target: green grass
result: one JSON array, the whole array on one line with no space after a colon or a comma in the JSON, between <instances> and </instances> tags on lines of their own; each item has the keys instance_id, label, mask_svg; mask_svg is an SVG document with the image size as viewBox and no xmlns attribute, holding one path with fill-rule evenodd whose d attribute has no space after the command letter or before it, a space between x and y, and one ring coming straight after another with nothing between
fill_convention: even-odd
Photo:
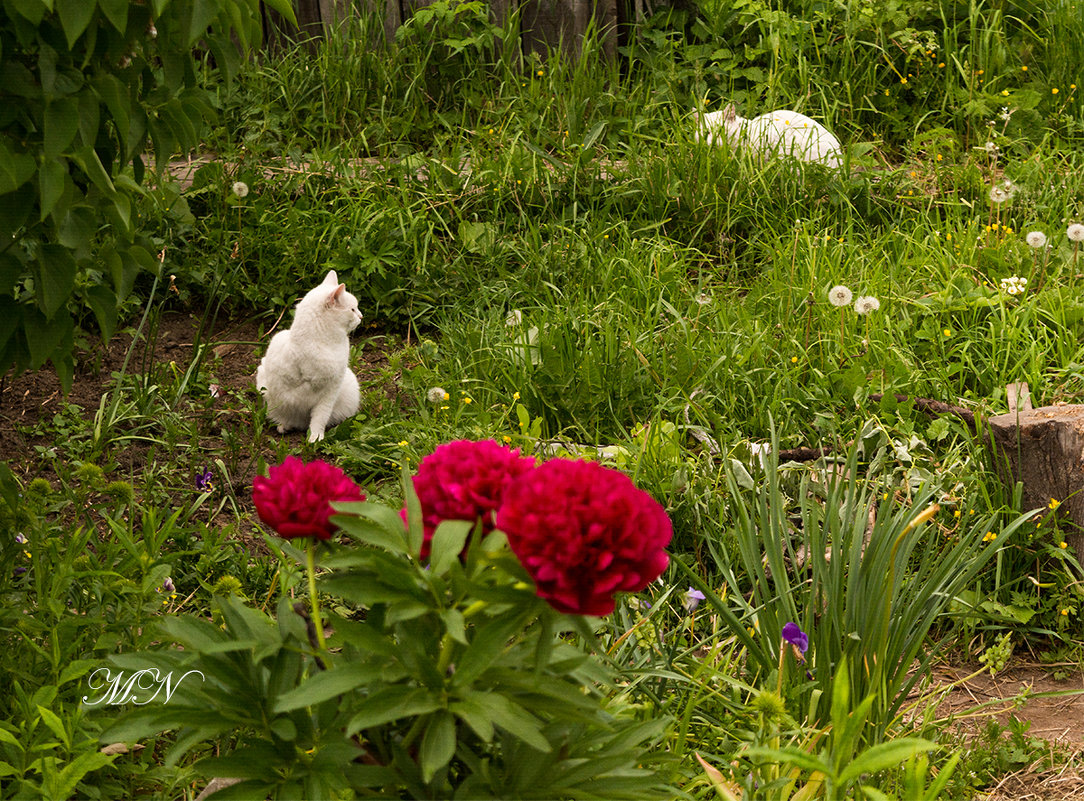
<instances>
[{"instance_id":1,"label":"green grass","mask_svg":"<svg viewBox=\"0 0 1084 801\"><path fill-rule=\"evenodd\" d=\"M1027 381L1036 405L1075 400L1084 392L1084 305L1078 255L1065 226L1084 220L1084 22L1066 1L1041 9L1014 3L850 9L710 3L698 19L645 21L619 64L603 63L591 38L574 64L556 57L519 63L492 45L515 32L494 29L473 11L436 6L430 31L407 27L395 48L374 47L375 18L310 54L303 49L246 66L232 84L219 83L220 122L206 148L218 155L180 195L168 186L148 194L141 222L167 247L163 280L139 284L143 304L128 323L152 340L159 315L190 310L206 321L227 316L256 318L264 331L331 267L359 298L368 324L354 356L388 351L364 388L361 413L304 454L339 463L371 497L399 506L398 463L414 465L442 441L493 437L530 452L605 453L667 507L675 526L674 567L640 599L628 599L596 634L622 673L623 689L608 700L643 717L669 716L667 780L695 798L715 797L692 752L779 781L779 756L790 745L841 759L848 746L818 734L836 714L834 670L850 659L850 710L867 703L868 724L849 746L919 734L946 747L929 758L946 766L952 741L922 707L903 724L909 660L949 641L975 658L1004 634L1054 653L1079 653L1083 605L1068 554L1050 517L1025 520L982 445L956 417L933 418L890 397L896 392L966 406L981 415L1004 412L1006 383ZM78 762L80 793L132 797L190 793L191 758L176 766L161 761L162 748L111 758L93 757L109 717L78 707L82 681L101 658L142 649L164 609L211 618L213 594L237 594L268 614L284 596L305 594L301 569L264 548L245 485L251 475L296 449L267 428L256 394L236 391L210 404L217 357L195 347L189 363L136 362L115 376L98 409L67 406L26 434L50 439L31 471L49 481L3 480L3 527L28 538L27 548L4 542L0 759L12 767L0 797L62 783L58 771ZM847 144L847 166L840 174L693 142L689 111L737 99L746 116L788 106L824 119ZM922 625L868 623L908 663L862 674L847 628L890 563L901 588L947 587ZM766 479L754 451L769 441L782 448L828 446L850 456L848 485L832 483L845 458L783 469ZM801 548L860 547L872 498L881 496L868 561L814 559L811 581L787 573ZM817 675L776 668L778 627L798 619L812 633ZM942 510L916 537L943 539L944 564L911 542L898 554L880 534L897 535L928 501ZM879 773L874 781L884 792L927 786L924 762ZM881 307L864 317L828 303L828 290L838 283ZM1014 766L995 743L982 763L983 782ZM691 614L681 605L692 572L711 600ZM209 467L214 488L193 496L191 477ZM950 779L948 797L966 797L975 790L967 778ZM1008 178L1015 194L996 206L988 191ZM134 447L145 449L139 471L125 470L123 456ZM767 694L781 687L785 712L768 714ZM1026 245L1027 231L1046 232L1050 252ZM1020 296L1002 290L1003 278L1028 278ZM830 596L841 602L833 616L816 606ZM242 200L229 191L244 180L252 191ZM425 396L435 386L450 396L433 404Z\"/></svg>"}]
</instances>

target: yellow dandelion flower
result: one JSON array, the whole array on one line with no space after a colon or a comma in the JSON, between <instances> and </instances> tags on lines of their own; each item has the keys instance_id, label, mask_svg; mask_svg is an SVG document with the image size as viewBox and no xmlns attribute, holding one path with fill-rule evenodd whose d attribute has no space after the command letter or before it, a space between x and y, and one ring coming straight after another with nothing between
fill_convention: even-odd
<instances>
[{"instance_id":1,"label":"yellow dandelion flower","mask_svg":"<svg viewBox=\"0 0 1084 801\"><path fill-rule=\"evenodd\" d=\"M536 73L537 77L543 77L544 75L544 71L540 69Z\"/></svg>"},{"instance_id":2,"label":"yellow dandelion flower","mask_svg":"<svg viewBox=\"0 0 1084 801\"><path fill-rule=\"evenodd\" d=\"M1070 84L1069 86L1070 90L1074 90L1077 88L1076 85L1077 84Z\"/></svg>"},{"instance_id":3,"label":"yellow dandelion flower","mask_svg":"<svg viewBox=\"0 0 1084 801\"><path fill-rule=\"evenodd\" d=\"M791 362L795 364L799 361L798 357L796 356L792 356L791 358Z\"/></svg>"},{"instance_id":4,"label":"yellow dandelion flower","mask_svg":"<svg viewBox=\"0 0 1084 801\"><path fill-rule=\"evenodd\" d=\"M1021 70L1025 72L1028 71L1028 67L1025 65L1024 64L1021 68Z\"/></svg>"},{"instance_id":5,"label":"yellow dandelion flower","mask_svg":"<svg viewBox=\"0 0 1084 801\"><path fill-rule=\"evenodd\" d=\"M513 396L512 395L513 400L519 400L521 396L519 392L517 390L515 393L514 391Z\"/></svg>"},{"instance_id":6,"label":"yellow dandelion flower","mask_svg":"<svg viewBox=\"0 0 1084 801\"><path fill-rule=\"evenodd\" d=\"M954 518L960 518L962 513L959 509L956 509L953 514Z\"/></svg>"},{"instance_id":7,"label":"yellow dandelion flower","mask_svg":"<svg viewBox=\"0 0 1084 801\"><path fill-rule=\"evenodd\" d=\"M950 337L952 333L950 329L946 327L943 331L943 335L946 337Z\"/></svg>"},{"instance_id":8,"label":"yellow dandelion flower","mask_svg":"<svg viewBox=\"0 0 1084 801\"><path fill-rule=\"evenodd\" d=\"M494 129L492 128L491 127L488 131L488 132L491 136L494 132Z\"/></svg>"},{"instance_id":9,"label":"yellow dandelion flower","mask_svg":"<svg viewBox=\"0 0 1084 801\"><path fill-rule=\"evenodd\" d=\"M1048 505L1048 508L1053 511L1058 509L1062 502L1054 498L1051 498Z\"/></svg>"},{"instance_id":10,"label":"yellow dandelion flower","mask_svg":"<svg viewBox=\"0 0 1084 801\"><path fill-rule=\"evenodd\" d=\"M1059 93L1059 89L1057 87L1053 87L1050 92L1054 95L1058 94Z\"/></svg>"},{"instance_id":11,"label":"yellow dandelion flower","mask_svg":"<svg viewBox=\"0 0 1084 801\"><path fill-rule=\"evenodd\" d=\"M468 397L464 397L462 400L463 403L468 404L472 403L472 398Z\"/></svg>"},{"instance_id":12,"label":"yellow dandelion flower","mask_svg":"<svg viewBox=\"0 0 1084 801\"><path fill-rule=\"evenodd\" d=\"M1002 96L1009 96L1009 90L1006 89L1001 91Z\"/></svg>"},{"instance_id":13,"label":"yellow dandelion flower","mask_svg":"<svg viewBox=\"0 0 1084 801\"><path fill-rule=\"evenodd\" d=\"M981 70L978 70L976 74L981 76L982 75L984 74L984 70L980 69Z\"/></svg>"},{"instance_id":14,"label":"yellow dandelion flower","mask_svg":"<svg viewBox=\"0 0 1084 801\"><path fill-rule=\"evenodd\" d=\"M945 68L946 64L943 62L941 62L937 65L939 69L944 68Z\"/></svg>"},{"instance_id":15,"label":"yellow dandelion flower","mask_svg":"<svg viewBox=\"0 0 1084 801\"><path fill-rule=\"evenodd\" d=\"M507 444L507 443L511 443L512 439L510 436L506 435L505 434L502 438L503 441Z\"/></svg>"},{"instance_id":16,"label":"yellow dandelion flower","mask_svg":"<svg viewBox=\"0 0 1084 801\"><path fill-rule=\"evenodd\" d=\"M443 394L443 398L444 400L448 400L450 399L450 395L446 390Z\"/></svg>"},{"instance_id":17,"label":"yellow dandelion flower","mask_svg":"<svg viewBox=\"0 0 1084 801\"><path fill-rule=\"evenodd\" d=\"M914 178L918 177L917 176L917 172L915 171L910 171L909 173L909 177Z\"/></svg>"},{"instance_id":18,"label":"yellow dandelion flower","mask_svg":"<svg viewBox=\"0 0 1084 801\"><path fill-rule=\"evenodd\" d=\"M409 445L409 442L405 440L402 440L398 442L398 446L401 447L405 447Z\"/></svg>"},{"instance_id":19,"label":"yellow dandelion flower","mask_svg":"<svg viewBox=\"0 0 1084 801\"><path fill-rule=\"evenodd\" d=\"M942 154L938 153L937 155L936 153L935 160L938 161L942 161Z\"/></svg>"},{"instance_id":20,"label":"yellow dandelion flower","mask_svg":"<svg viewBox=\"0 0 1084 801\"><path fill-rule=\"evenodd\" d=\"M1063 541L1058 544L1059 549L1067 549L1067 542Z\"/></svg>"}]
</instances>

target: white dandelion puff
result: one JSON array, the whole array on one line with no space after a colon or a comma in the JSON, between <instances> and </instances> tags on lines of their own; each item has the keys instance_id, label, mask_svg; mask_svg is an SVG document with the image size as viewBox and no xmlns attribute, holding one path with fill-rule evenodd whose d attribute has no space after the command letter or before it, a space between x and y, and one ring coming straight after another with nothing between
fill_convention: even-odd
<instances>
[{"instance_id":1,"label":"white dandelion puff","mask_svg":"<svg viewBox=\"0 0 1084 801\"><path fill-rule=\"evenodd\" d=\"M447 399L449 395L443 387L436 386L429 389L426 396L428 401L434 404L438 404Z\"/></svg>"},{"instance_id":2,"label":"white dandelion puff","mask_svg":"<svg viewBox=\"0 0 1084 801\"><path fill-rule=\"evenodd\" d=\"M513 310L507 315L505 323L507 327L512 327L520 325L522 322L523 316L521 310Z\"/></svg>"},{"instance_id":3,"label":"white dandelion puff","mask_svg":"<svg viewBox=\"0 0 1084 801\"><path fill-rule=\"evenodd\" d=\"M989 193L989 198L993 203L998 204L1005 202L1011 197L1011 193L1008 190L1001 186L995 185L990 188Z\"/></svg>"},{"instance_id":4,"label":"white dandelion puff","mask_svg":"<svg viewBox=\"0 0 1084 801\"><path fill-rule=\"evenodd\" d=\"M860 315L865 315L878 310L880 307L880 302L876 297L870 296L863 296L856 299L854 303L854 311Z\"/></svg>"},{"instance_id":5,"label":"white dandelion puff","mask_svg":"<svg viewBox=\"0 0 1084 801\"><path fill-rule=\"evenodd\" d=\"M1073 223L1068 226L1066 233L1069 240L1077 243L1084 241L1084 224L1078 223Z\"/></svg>"},{"instance_id":6,"label":"white dandelion puff","mask_svg":"<svg viewBox=\"0 0 1084 801\"><path fill-rule=\"evenodd\" d=\"M231 191L237 198L242 199L246 197L249 193L249 188L247 184L241 181L237 181L232 184Z\"/></svg>"},{"instance_id":7,"label":"white dandelion puff","mask_svg":"<svg viewBox=\"0 0 1084 801\"><path fill-rule=\"evenodd\" d=\"M711 296L704 292L700 292L695 298L695 302L699 305L707 305L711 303Z\"/></svg>"},{"instance_id":8,"label":"white dandelion puff","mask_svg":"<svg viewBox=\"0 0 1084 801\"><path fill-rule=\"evenodd\" d=\"M1025 237L1027 245L1031 248L1036 249L1043 248L1047 243L1047 237L1042 231L1031 231Z\"/></svg>"},{"instance_id":9,"label":"white dandelion puff","mask_svg":"<svg viewBox=\"0 0 1084 801\"><path fill-rule=\"evenodd\" d=\"M852 301L853 295L852 291L847 287L843 285L838 285L831 288L828 293L829 302L834 306L843 307L850 305Z\"/></svg>"}]
</instances>

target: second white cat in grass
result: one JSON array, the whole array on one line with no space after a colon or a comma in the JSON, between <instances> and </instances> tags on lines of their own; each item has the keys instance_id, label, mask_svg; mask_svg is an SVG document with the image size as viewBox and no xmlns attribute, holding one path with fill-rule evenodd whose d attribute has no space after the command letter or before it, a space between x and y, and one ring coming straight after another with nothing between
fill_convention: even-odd
<instances>
[{"instance_id":1,"label":"second white cat in grass","mask_svg":"<svg viewBox=\"0 0 1084 801\"><path fill-rule=\"evenodd\" d=\"M751 119L745 119L737 115L735 107L731 104L719 111L698 116L697 140L715 144L725 139L732 148L748 148L759 157L791 156L805 162L825 164L837 168L842 160L842 148L838 139L822 125L809 117L791 110L776 110Z\"/></svg>"},{"instance_id":2,"label":"second white cat in grass","mask_svg":"<svg viewBox=\"0 0 1084 801\"><path fill-rule=\"evenodd\" d=\"M278 333L272 338L256 373L256 385L267 403L268 415L277 425L279 433L294 429L308 429L308 441L313 442L323 439L327 428L335 425L358 412L360 394L358 380L349 367L350 346L348 335L362 319L356 298L338 281L335 271L330 271L321 284L306 294L297 306L291 328Z\"/></svg>"}]
</instances>

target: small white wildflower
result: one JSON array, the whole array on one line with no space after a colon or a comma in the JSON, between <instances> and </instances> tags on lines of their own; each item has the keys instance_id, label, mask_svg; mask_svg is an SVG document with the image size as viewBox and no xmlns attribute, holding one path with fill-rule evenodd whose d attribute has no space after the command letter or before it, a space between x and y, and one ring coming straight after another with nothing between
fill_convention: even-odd
<instances>
[{"instance_id":1,"label":"small white wildflower","mask_svg":"<svg viewBox=\"0 0 1084 801\"><path fill-rule=\"evenodd\" d=\"M1042 231L1032 231L1027 234L1025 238L1028 246L1034 249L1039 249L1044 247L1047 243L1047 237Z\"/></svg>"},{"instance_id":2,"label":"small white wildflower","mask_svg":"<svg viewBox=\"0 0 1084 801\"><path fill-rule=\"evenodd\" d=\"M1080 242L1084 241L1084 224L1078 223L1074 223L1069 225L1066 232L1069 239L1074 242Z\"/></svg>"},{"instance_id":3,"label":"small white wildflower","mask_svg":"<svg viewBox=\"0 0 1084 801\"><path fill-rule=\"evenodd\" d=\"M1010 120L1012 113L1007 107L1002 107L1000 112L999 117L1002 121L1007 122Z\"/></svg>"},{"instance_id":4,"label":"small white wildflower","mask_svg":"<svg viewBox=\"0 0 1084 801\"><path fill-rule=\"evenodd\" d=\"M994 143L989 141L984 145L984 149L988 155L992 156L996 156L999 151L999 147Z\"/></svg>"},{"instance_id":5,"label":"small white wildflower","mask_svg":"<svg viewBox=\"0 0 1084 801\"><path fill-rule=\"evenodd\" d=\"M1014 296L1023 294L1026 288L1027 278L1014 275L1010 277L1001 279L1000 284L1001 290L1007 294Z\"/></svg>"},{"instance_id":6,"label":"small white wildflower","mask_svg":"<svg viewBox=\"0 0 1084 801\"><path fill-rule=\"evenodd\" d=\"M429 389L426 396L428 401L431 403L436 404L440 403L447 399L449 396L445 389L438 386L436 386Z\"/></svg>"},{"instance_id":7,"label":"small white wildflower","mask_svg":"<svg viewBox=\"0 0 1084 801\"><path fill-rule=\"evenodd\" d=\"M861 316L877 310L881 307L878 298L870 296L861 296L854 301L854 311Z\"/></svg>"},{"instance_id":8,"label":"small white wildflower","mask_svg":"<svg viewBox=\"0 0 1084 801\"><path fill-rule=\"evenodd\" d=\"M208 388L210 397L215 398L219 397L220 391L220 386L214 383L210 383Z\"/></svg>"},{"instance_id":9,"label":"small white wildflower","mask_svg":"<svg viewBox=\"0 0 1084 801\"><path fill-rule=\"evenodd\" d=\"M507 315L505 323L507 327L512 327L521 325L523 316L521 310L514 310Z\"/></svg>"},{"instance_id":10,"label":"small white wildflower","mask_svg":"<svg viewBox=\"0 0 1084 801\"><path fill-rule=\"evenodd\" d=\"M995 185L989 189L989 199L994 203L999 204L1004 202L1010 198L1010 192L1000 186Z\"/></svg>"},{"instance_id":11,"label":"small white wildflower","mask_svg":"<svg viewBox=\"0 0 1084 801\"><path fill-rule=\"evenodd\" d=\"M231 190L235 196L241 199L245 198L249 192L249 188L247 184L241 181L238 181L233 183Z\"/></svg>"},{"instance_id":12,"label":"small white wildflower","mask_svg":"<svg viewBox=\"0 0 1084 801\"><path fill-rule=\"evenodd\" d=\"M701 292L696 296L695 300L698 305L707 305L711 303L711 296L704 292Z\"/></svg>"},{"instance_id":13,"label":"small white wildflower","mask_svg":"<svg viewBox=\"0 0 1084 801\"><path fill-rule=\"evenodd\" d=\"M852 302L853 294L851 290L847 287L842 285L837 285L830 289L828 293L828 298L830 303L835 306L840 307L848 306Z\"/></svg>"}]
</instances>

